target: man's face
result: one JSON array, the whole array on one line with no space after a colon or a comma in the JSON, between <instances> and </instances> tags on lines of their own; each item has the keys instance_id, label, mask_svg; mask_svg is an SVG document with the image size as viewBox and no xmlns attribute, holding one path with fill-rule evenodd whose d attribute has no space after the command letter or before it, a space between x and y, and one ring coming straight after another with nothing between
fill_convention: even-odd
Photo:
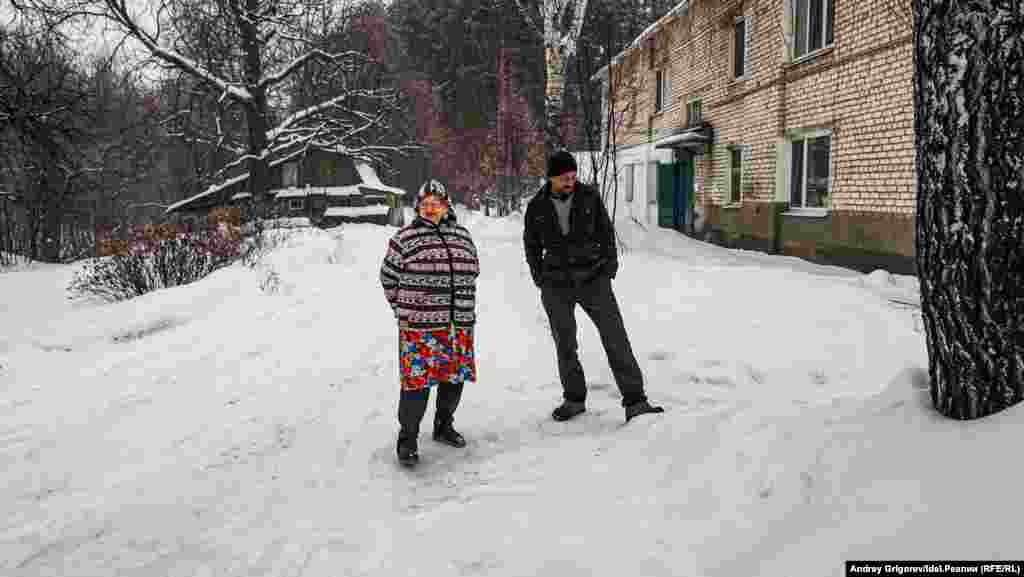
<instances>
[{"instance_id":1,"label":"man's face","mask_svg":"<svg viewBox=\"0 0 1024 577\"><path fill-rule=\"evenodd\" d=\"M565 194L572 191L576 180L577 171L570 171L557 176L550 177L552 192L556 194Z\"/></svg>"}]
</instances>

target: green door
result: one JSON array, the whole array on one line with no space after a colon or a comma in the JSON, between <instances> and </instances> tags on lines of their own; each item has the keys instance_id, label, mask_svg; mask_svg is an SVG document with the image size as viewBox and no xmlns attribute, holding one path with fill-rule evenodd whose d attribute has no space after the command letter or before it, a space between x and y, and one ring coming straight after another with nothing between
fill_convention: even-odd
<instances>
[{"instance_id":1,"label":"green door","mask_svg":"<svg viewBox=\"0 0 1024 577\"><path fill-rule=\"evenodd\" d=\"M673 227L681 230L684 228L688 220L693 200L693 193L692 189L693 181L693 163L692 158L688 158L675 164L677 180L674 189L675 198L674 205L675 209L673 217Z\"/></svg>"},{"instance_id":2,"label":"green door","mask_svg":"<svg viewBox=\"0 0 1024 577\"><path fill-rule=\"evenodd\" d=\"M669 228L673 228L675 219L675 193L674 195L675 168L673 164L662 164L657 164L656 183L658 214L658 226Z\"/></svg>"}]
</instances>

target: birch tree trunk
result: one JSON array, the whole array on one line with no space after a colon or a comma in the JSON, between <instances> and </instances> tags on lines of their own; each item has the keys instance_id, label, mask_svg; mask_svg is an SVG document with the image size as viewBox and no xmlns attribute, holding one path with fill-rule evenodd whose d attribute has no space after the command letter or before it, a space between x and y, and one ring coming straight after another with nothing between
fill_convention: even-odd
<instances>
[{"instance_id":1,"label":"birch tree trunk","mask_svg":"<svg viewBox=\"0 0 1024 577\"><path fill-rule=\"evenodd\" d=\"M564 108L563 94L564 88L564 60L557 46L547 45L545 49L545 114L546 118L545 147L549 156L553 152L564 147L564 140L562 136L562 115Z\"/></svg>"},{"instance_id":2,"label":"birch tree trunk","mask_svg":"<svg viewBox=\"0 0 1024 577\"><path fill-rule=\"evenodd\" d=\"M585 18L588 0L539 0L539 7L540 22L538 23L535 12L526 5L523 0L516 0L517 5L529 25L543 40L545 56L545 151L547 155L564 147L561 130L562 124L564 80L566 67L576 53L577 45ZM572 14L567 26L563 26L566 14L571 6Z\"/></svg>"},{"instance_id":3,"label":"birch tree trunk","mask_svg":"<svg viewBox=\"0 0 1024 577\"><path fill-rule=\"evenodd\" d=\"M1020 1L998 0L913 0L914 120L918 177L915 236L922 311L929 359L930 391L934 408L950 418L975 420L1020 402L1024 393L1024 114L1024 6Z\"/></svg>"}]
</instances>

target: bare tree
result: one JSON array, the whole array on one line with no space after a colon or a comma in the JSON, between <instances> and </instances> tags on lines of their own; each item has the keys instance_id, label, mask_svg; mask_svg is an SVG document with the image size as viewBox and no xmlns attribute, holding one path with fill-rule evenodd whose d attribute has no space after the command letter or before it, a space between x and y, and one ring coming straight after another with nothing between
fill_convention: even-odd
<instances>
[{"instance_id":1,"label":"bare tree","mask_svg":"<svg viewBox=\"0 0 1024 577\"><path fill-rule=\"evenodd\" d=\"M213 93L224 106L217 123L196 136L230 153L231 158L221 169L222 176L239 167L248 167L249 185L255 199L264 199L268 185L270 159L314 146L331 149L355 158L378 163L413 146L382 143L392 114L398 110L395 91L388 87L367 87L354 80L372 61L366 54L353 50L332 50L328 38L345 6L326 0L156 0L150 13L143 16L129 0L17 0L16 5L45 17L51 24L78 21L101 22L113 28L163 67L188 75L202 88ZM334 89L314 102L293 99L296 86L309 77L328 84ZM209 59L191 52L189 42L202 33L213 50Z\"/></svg>"},{"instance_id":2,"label":"bare tree","mask_svg":"<svg viewBox=\"0 0 1024 577\"><path fill-rule=\"evenodd\" d=\"M97 99L87 73L74 62L73 54L58 36L19 28L0 30L0 171L5 182L21 197L24 210L21 246L29 258L55 262L60 259L63 218L77 196L94 186L107 158L117 147L93 130Z\"/></svg>"},{"instance_id":3,"label":"bare tree","mask_svg":"<svg viewBox=\"0 0 1024 577\"><path fill-rule=\"evenodd\" d=\"M915 141L917 178L916 253L923 316L929 360L930 390L933 404L942 414L959 419L973 419L996 412L1024 400L1024 125L1020 122L1024 111L1024 35L1024 11L1015 3L980 0L968 3L951 0L913 0Z\"/></svg>"},{"instance_id":4,"label":"bare tree","mask_svg":"<svg viewBox=\"0 0 1024 577\"><path fill-rule=\"evenodd\" d=\"M537 0L535 5L527 4L528 0L516 0L517 5L527 23L544 45L545 63L545 146L549 152L562 148L564 144L562 134L563 94L567 69L577 51L577 45L586 15L588 0Z\"/></svg>"},{"instance_id":5,"label":"bare tree","mask_svg":"<svg viewBox=\"0 0 1024 577\"><path fill-rule=\"evenodd\" d=\"M647 80L636 54L631 54L614 61L612 57L621 43L618 27L611 19L590 30L591 42L583 46L576 65L583 120L583 136L589 159L589 171L582 174L582 178L597 186L614 217L617 210L618 188L618 167L616 151L620 143L620 135L636 123L638 115L638 97L646 90ZM600 63L600 70L593 70L595 63Z\"/></svg>"}]
</instances>

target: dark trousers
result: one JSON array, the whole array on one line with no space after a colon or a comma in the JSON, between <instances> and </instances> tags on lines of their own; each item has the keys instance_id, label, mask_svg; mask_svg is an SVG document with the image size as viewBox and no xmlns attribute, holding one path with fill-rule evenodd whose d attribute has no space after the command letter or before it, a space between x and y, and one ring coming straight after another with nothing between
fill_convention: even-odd
<instances>
[{"instance_id":1,"label":"dark trousers","mask_svg":"<svg viewBox=\"0 0 1024 577\"><path fill-rule=\"evenodd\" d=\"M621 393L623 406L646 400L641 370L632 350L619 308L613 292L610 279L600 278L582 287L558 287L544 286L541 291L542 301L547 314L556 349L560 378L563 389L563 396L567 401L585 402L587 392L583 370L578 358L577 325L575 318L575 308L578 303L595 325L598 331L617 385Z\"/></svg>"},{"instance_id":2,"label":"dark trousers","mask_svg":"<svg viewBox=\"0 0 1024 577\"><path fill-rule=\"evenodd\" d=\"M427 408L429 397L429 389L425 388L417 391L401 391L398 412L398 418L400 426L399 443L408 442L414 442L418 439L420 425ZM463 384L442 383L438 387L434 424L434 431L450 426L453 422L454 413L460 401L463 389Z\"/></svg>"}]
</instances>

